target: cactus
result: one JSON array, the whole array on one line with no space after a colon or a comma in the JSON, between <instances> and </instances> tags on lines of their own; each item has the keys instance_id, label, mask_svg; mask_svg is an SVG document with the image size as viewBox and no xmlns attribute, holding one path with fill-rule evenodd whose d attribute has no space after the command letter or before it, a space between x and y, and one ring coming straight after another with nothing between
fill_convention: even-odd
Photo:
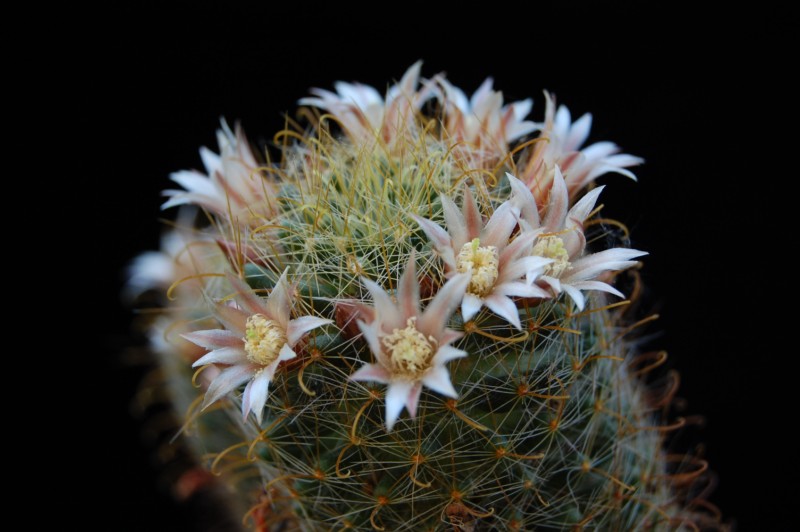
<instances>
[{"instance_id":1,"label":"cactus","mask_svg":"<svg viewBox=\"0 0 800 532\"><path fill-rule=\"evenodd\" d=\"M221 124L218 153L200 150L206 172L176 172L164 207L182 210L162 255L145 254L134 266L135 289L158 288L167 296L164 312L152 325L153 346L162 358L174 404L185 416L181 432L192 444L203 464L232 487L245 525L261 530L422 530L695 529L714 526L714 520L691 496L691 486L706 468L704 462L665 453L659 407L640 377L661 360L657 355L638 354L628 335L635 327L626 317L641 252L627 247L627 232L599 216L597 176L611 172L635 179L629 168L642 162L607 141L583 147L591 125L590 114L572 122L568 110L546 95L544 122L527 121L531 100L505 104L489 78L470 99L440 75L422 81L418 62L385 94L360 84L338 83L336 93L316 88L299 103L308 106L307 121L275 136L280 162L257 156L240 129Z\"/></svg>"}]
</instances>

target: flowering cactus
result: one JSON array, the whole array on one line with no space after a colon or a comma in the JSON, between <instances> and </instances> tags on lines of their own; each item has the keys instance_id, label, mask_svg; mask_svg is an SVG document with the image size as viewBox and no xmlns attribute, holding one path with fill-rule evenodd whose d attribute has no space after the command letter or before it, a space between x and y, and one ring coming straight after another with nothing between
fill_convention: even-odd
<instances>
[{"instance_id":1,"label":"flowering cactus","mask_svg":"<svg viewBox=\"0 0 800 532\"><path fill-rule=\"evenodd\" d=\"M532 100L505 104L489 78L471 98L440 75L423 80L418 62L383 96L371 86L339 82L334 92L317 88L299 102L311 108L309 125L277 135L281 162L261 161L241 130L221 123L218 155L203 147L200 154L205 171L177 171L171 179L183 189L166 191L165 209L182 210L161 254L149 253L132 265L132 294L151 287L165 292L165 312L153 325L154 346L163 359L175 404L186 412L183 431L198 451L198 459L233 488L245 525L261 530L537 530L579 528L610 530L700 528L712 522L690 499L690 487L704 468L698 460L678 460L664 452L657 403L638 377L650 367L627 340L625 281L644 253L614 240L598 214L596 177L613 172L635 179L629 168L642 162L607 141L581 148L590 133L590 114L572 122L569 111L547 95L544 123L528 121Z\"/></svg>"}]
</instances>

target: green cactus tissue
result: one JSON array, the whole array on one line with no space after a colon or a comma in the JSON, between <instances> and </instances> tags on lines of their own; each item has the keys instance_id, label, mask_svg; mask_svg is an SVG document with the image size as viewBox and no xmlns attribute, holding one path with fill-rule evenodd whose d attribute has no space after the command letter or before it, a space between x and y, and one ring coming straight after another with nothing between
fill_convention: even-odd
<instances>
[{"instance_id":1,"label":"green cactus tissue","mask_svg":"<svg viewBox=\"0 0 800 532\"><path fill-rule=\"evenodd\" d=\"M180 435L190 443L200 464L227 485L244 527L260 530L686 530L714 527L714 513L692 493L706 466L702 460L668 453L663 445L669 419L658 419L662 404L640 376L660 363L662 355L638 353L628 334L637 324L624 313L638 287L635 271L646 252L630 248L625 227L600 215L599 198L614 200L594 179L611 172L636 180L631 169L643 161L605 140L587 145L592 118L588 113L573 122L568 109L545 92L542 123L529 120L533 100L505 103L489 77L470 97L440 74L424 79L418 62L384 93L358 83L336 82L335 92L317 88L300 101L303 120L277 133L270 151L251 146L240 127L221 122L217 152L201 147L202 171L175 171L163 207L177 212L160 250L142 255L131 265L130 294L153 290L163 295L163 306L149 325L153 351L158 353L170 397L181 419Z\"/></svg>"}]
</instances>

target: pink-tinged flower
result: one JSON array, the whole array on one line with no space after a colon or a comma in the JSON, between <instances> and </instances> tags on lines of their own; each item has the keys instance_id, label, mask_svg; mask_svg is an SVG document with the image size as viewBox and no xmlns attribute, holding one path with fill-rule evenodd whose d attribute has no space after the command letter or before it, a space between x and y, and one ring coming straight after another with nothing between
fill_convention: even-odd
<instances>
[{"instance_id":1,"label":"pink-tinged flower","mask_svg":"<svg viewBox=\"0 0 800 532\"><path fill-rule=\"evenodd\" d=\"M198 205L217 215L230 220L238 225L261 225L272 218L277 208L273 183L266 179L261 166L257 161L241 128L238 123L234 133L223 118L217 136L220 152L219 156L204 146L200 150L200 155L206 170L206 174L194 170L174 172L169 178L186 190L165 190L163 194L170 198L162 205L162 209L187 204Z\"/></svg>"},{"instance_id":2,"label":"pink-tinged flower","mask_svg":"<svg viewBox=\"0 0 800 532\"><path fill-rule=\"evenodd\" d=\"M441 198L447 230L431 220L413 216L429 238L444 262L446 278L461 273L469 275L469 283L461 305L462 314L465 321L475 316L484 305L520 330L521 326L518 309L512 297L549 297L548 293L532 283L536 277L552 260L531 255L532 246L539 232L535 230L519 232L511 242L509 238L517 224L520 212L514 199L508 200L499 206L485 225L469 187L465 187L462 210L458 209L453 201L445 195Z\"/></svg>"},{"instance_id":3,"label":"pink-tinged flower","mask_svg":"<svg viewBox=\"0 0 800 532\"><path fill-rule=\"evenodd\" d=\"M504 105L502 93L492 89L493 79L488 77L469 99L461 89L453 85L440 75L434 79L442 89L438 95L444 107L445 115L445 128L450 137L457 141L463 141L469 144L470 149L485 148L495 155L502 155L508 150L508 144L537 129L535 122L525 120L533 105L533 101L528 99Z\"/></svg>"},{"instance_id":4,"label":"pink-tinged flower","mask_svg":"<svg viewBox=\"0 0 800 532\"><path fill-rule=\"evenodd\" d=\"M216 270L218 263L223 256L218 245L206 235L191 228L196 212L195 208L184 208L178 215L175 227L162 234L160 250L145 252L134 259L128 267L128 278L123 296L132 301L148 290L159 290L163 296L176 281L181 281L175 288L175 295L180 299L183 294L196 293L201 281L191 279L199 273Z\"/></svg>"},{"instance_id":5,"label":"pink-tinged flower","mask_svg":"<svg viewBox=\"0 0 800 532\"><path fill-rule=\"evenodd\" d=\"M172 229L163 234L159 251L150 251L142 253L133 260L127 269L128 277L124 293L125 297L131 301L148 290L156 289L165 290L173 283L180 278L180 271L186 271L190 266L190 259L188 255L181 255L186 249L188 243L185 238L178 230Z\"/></svg>"},{"instance_id":6,"label":"pink-tinged flower","mask_svg":"<svg viewBox=\"0 0 800 532\"><path fill-rule=\"evenodd\" d=\"M619 271L638 263L632 259L648 254L639 250L624 248L614 248L591 254L585 254L586 241L583 224L594 208L597 200L604 187L598 187L586 194L570 209L567 185L558 167L556 166L548 204L545 210L544 218L540 220L537 206L529 189L519 181L509 176L515 196L515 201L519 201L521 213L521 224L526 232L538 227L542 232L532 250L533 255L551 259L537 280L538 285L549 287L555 294L566 292L573 300L579 309L583 309L585 304L584 290L597 290L624 297L622 293L607 283L595 280L602 272Z\"/></svg>"},{"instance_id":7,"label":"pink-tinged flower","mask_svg":"<svg viewBox=\"0 0 800 532\"><path fill-rule=\"evenodd\" d=\"M238 278L229 274L228 279L237 293L234 297L236 305L218 303L214 310L214 315L225 328L196 331L182 335L185 339L211 351L194 363L193 367L211 364L220 364L226 366L213 381L206 392L203 409L247 381L242 397L242 412L245 419L250 411L255 414L260 425L268 393L268 387L280 363L296 357L294 348L306 333L332 321L313 316L307 316L291 319L291 289L287 281L288 268L282 275L266 301L256 295L249 286Z\"/></svg>"},{"instance_id":8,"label":"pink-tinged flower","mask_svg":"<svg viewBox=\"0 0 800 532\"><path fill-rule=\"evenodd\" d=\"M592 122L592 114L586 113L573 123L567 106L560 105L557 111L552 97L546 93L546 110L544 123L537 124L543 138L548 141L539 143L533 150L530 158L519 175L521 179L529 185L540 205L550 188L556 165L560 168L567 185L569 196L573 199L578 192L599 176L608 173L617 173L636 180L636 176L628 168L641 164L644 159L620 152L620 148L616 144L606 141L597 142L581 149L590 134Z\"/></svg>"},{"instance_id":9,"label":"pink-tinged flower","mask_svg":"<svg viewBox=\"0 0 800 532\"><path fill-rule=\"evenodd\" d=\"M365 143L379 139L392 148L405 131L414 126L415 114L432 94L428 89L417 90L422 62L418 61L407 70L400 82L389 88L384 99L376 89L367 85L338 81L335 85L336 93L315 87L310 91L315 96L299 99L299 104L317 107L326 111L334 116L354 142Z\"/></svg>"},{"instance_id":10,"label":"pink-tinged flower","mask_svg":"<svg viewBox=\"0 0 800 532\"><path fill-rule=\"evenodd\" d=\"M468 354L449 345L464 335L445 327L461 300L469 280L467 275L456 275L446 282L423 312L420 311L420 287L416 275L413 252L405 271L400 279L395 303L383 288L373 281L362 279L372 296L374 304L374 314L365 316L367 321L358 320L358 325L377 362L365 364L350 376L351 380L376 382L388 385L386 396L386 426L390 432L405 406L411 417L415 417L420 396L423 385L433 391L448 397L457 398L457 393L452 384L446 364Z\"/></svg>"}]
</instances>

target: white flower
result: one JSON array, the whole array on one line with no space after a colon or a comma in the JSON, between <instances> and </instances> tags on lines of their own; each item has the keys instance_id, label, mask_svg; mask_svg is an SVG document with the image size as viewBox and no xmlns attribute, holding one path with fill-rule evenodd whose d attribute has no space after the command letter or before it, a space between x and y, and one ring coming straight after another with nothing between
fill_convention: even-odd
<instances>
[{"instance_id":1,"label":"white flower","mask_svg":"<svg viewBox=\"0 0 800 532\"><path fill-rule=\"evenodd\" d=\"M294 348L306 333L332 321L313 316L304 316L290 320L291 306L290 288L287 282L287 269L282 275L266 301L255 294L249 286L238 278L229 274L228 279L235 290L236 306L224 303L216 304L214 315L225 328L197 331L181 335L186 339L211 351L194 363L193 367L211 364L227 365L213 381L206 392L203 409L247 381L242 397L242 412L245 419L250 411L255 414L260 425L268 393L268 387L280 363L296 357Z\"/></svg>"},{"instance_id":2,"label":"white flower","mask_svg":"<svg viewBox=\"0 0 800 532\"><path fill-rule=\"evenodd\" d=\"M519 232L510 243L509 238L517 224L520 211L515 200L508 200L499 206L485 225L473 196L468 187L464 188L462 212L458 209L453 201L444 195L441 199L448 231L431 220L414 216L444 262L446 277L465 272L469 277L469 284L462 302L462 314L465 321L471 319L484 305L520 330L521 328L518 309L512 297L549 297L548 293L532 283L535 278L551 260L546 258L531 256L531 248L539 232L535 230Z\"/></svg>"},{"instance_id":3,"label":"white flower","mask_svg":"<svg viewBox=\"0 0 800 532\"><path fill-rule=\"evenodd\" d=\"M220 152L219 156L204 146L200 150L200 155L206 170L206 175L194 170L190 171L186 170L173 173L169 178L186 190L165 190L163 194L171 198L162 205L162 209L187 204L198 205L219 216L241 225L261 225L274 216L277 206L272 183L266 179L255 157L241 128L237 123L235 134L223 118L217 136Z\"/></svg>"},{"instance_id":4,"label":"white flower","mask_svg":"<svg viewBox=\"0 0 800 532\"><path fill-rule=\"evenodd\" d=\"M594 208L597 200L604 187L598 187L586 194L568 211L569 197L566 183L557 165L544 218L540 221L537 207L530 189L512 176L508 175L521 211L521 223L525 230L539 228L542 232L532 251L534 255L552 260L536 280L540 285L550 287L556 295L564 291L571 297L579 309L584 309L585 299L581 290L599 290L623 297L622 293L607 283L596 280L599 274L609 271L618 271L637 264L633 259L648 254L639 250L624 248L614 248L591 254L585 255L586 241L583 224Z\"/></svg>"},{"instance_id":5,"label":"white flower","mask_svg":"<svg viewBox=\"0 0 800 532\"><path fill-rule=\"evenodd\" d=\"M546 100L545 122L536 125L547 142L540 142L533 151L533 155L519 175L522 180L528 184L540 204L549 190L553 179L555 167L559 166L567 185L569 197L574 198L578 192L599 176L608 173L617 173L636 180L636 176L628 168L642 163L644 159L620 152L620 148L616 144L606 141L597 142L581 149L590 134L592 122L592 114L586 113L573 123L569 109L561 104L557 111L552 97L545 92Z\"/></svg>"},{"instance_id":6,"label":"white flower","mask_svg":"<svg viewBox=\"0 0 800 532\"><path fill-rule=\"evenodd\" d=\"M488 149L493 155L503 155L507 150L508 144L537 129L535 122L524 120L530 112L534 101L530 99L515 102L504 106L502 93L492 89L493 82L492 78L487 78L469 100L461 89L453 85L441 76L433 78L444 89L437 94L444 106L446 131L454 140L467 142L470 149L481 148Z\"/></svg>"},{"instance_id":7,"label":"white flower","mask_svg":"<svg viewBox=\"0 0 800 532\"><path fill-rule=\"evenodd\" d=\"M355 381L372 381L388 385L386 396L386 429L391 431L403 408L407 408L411 417L415 416L423 385L435 392L451 398L458 397L446 366L449 361L467 356L467 352L451 347L451 343L462 337L463 333L446 328L447 323L461 300L469 280L467 275L457 275L446 282L423 312L420 311L420 289L412 253L405 271L399 282L395 303L381 286L367 279L362 280L372 296L375 314L367 318L368 322L359 320L358 325L377 363L366 363L349 377Z\"/></svg>"},{"instance_id":8,"label":"white flower","mask_svg":"<svg viewBox=\"0 0 800 532\"><path fill-rule=\"evenodd\" d=\"M128 277L123 296L130 301L134 301L138 296L149 290L159 290L162 296L177 281L181 281L175 288L175 294L182 303L187 302L181 297L199 289L199 281L191 279L199 273L213 270L220 261L222 254L218 245L208 235L191 228L197 211L193 208L185 207L179 212L174 228L164 232L162 236L159 251L148 251L135 258L127 268Z\"/></svg>"},{"instance_id":9,"label":"white flower","mask_svg":"<svg viewBox=\"0 0 800 532\"><path fill-rule=\"evenodd\" d=\"M348 83L340 81L335 84L336 93L318 88L310 89L314 96L300 99L299 104L317 107L331 113L339 122L354 142L365 143L379 139L392 148L405 131L414 126L415 114L432 94L427 90L417 90L422 62L418 61L411 66L397 84L389 88L384 99L376 89L370 86L357 83Z\"/></svg>"},{"instance_id":10,"label":"white flower","mask_svg":"<svg viewBox=\"0 0 800 532\"><path fill-rule=\"evenodd\" d=\"M188 243L184 237L178 230L173 229L162 234L160 250L144 252L135 258L128 267L127 271L128 277L124 292L125 298L131 301L148 290L157 289L165 290L180 277L180 271L189 267L189 256L181 256Z\"/></svg>"}]
</instances>

